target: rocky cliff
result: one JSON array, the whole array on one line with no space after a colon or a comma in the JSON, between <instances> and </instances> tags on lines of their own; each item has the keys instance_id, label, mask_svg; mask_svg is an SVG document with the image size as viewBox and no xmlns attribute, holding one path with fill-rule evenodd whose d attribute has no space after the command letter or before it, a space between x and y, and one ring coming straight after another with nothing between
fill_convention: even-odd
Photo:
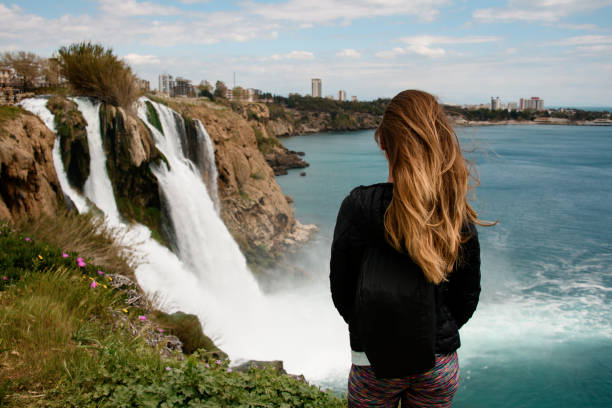
<instances>
[{"instance_id":1,"label":"rocky cliff","mask_svg":"<svg viewBox=\"0 0 612 408\"><path fill-rule=\"evenodd\" d=\"M248 110L244 114L235 112L231 108L201 100L175 99L160 100L181 114L186 120L197 119L205 126L214 144L216 163L219 175L219 195L221 202L221 215L228 228L251 264L262 266L272 263L285 249L306 240L315 226L304 226L295 219L293 210L281 190L274 177L274 172L266 160L266 156L271 157L286 154L287 150L276 139L269 136L259 121L252 115L256 107L251 108L250 121ZM265 115L268 109L256 111L258 115Z\"/></svg>"},{"instance_id":2,"label":"rocky cliff","mask_svg":"<svg viewBox=\"0 0 612 408\"><path fill-rule=\"evenodd\" d=\"M18 107L2 106L0 110L0 219L13 219L44 214L54 214L60 209L64 207L64 197L53 164L52 152L55 136L37 117Z\"/></svg>"}]
</instances>

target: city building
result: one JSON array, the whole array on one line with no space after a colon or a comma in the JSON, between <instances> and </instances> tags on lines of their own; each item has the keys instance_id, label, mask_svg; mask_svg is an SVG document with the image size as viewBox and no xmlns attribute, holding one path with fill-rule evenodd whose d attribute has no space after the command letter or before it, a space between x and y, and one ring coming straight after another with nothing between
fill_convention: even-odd
<instances>
[{"instance_id":1,"label":"city building","mask_svg":"<svg viewBox=\"0 0 612 408\"><path fill-rule=\"evenodd\" d=\"M0 69L0 86L4 87L9 85L11 82L13 77L13 73L11 69L7 69L4 68Z\"/></svg>"},{"instance_id":2,"label":"city building","mask_svg":"<svg viewBox=\"0 0 612 408\"><path fill-rule=\"evenodd\" d=\"M342 90L339 90L338 93L338 100L341 101L345 101L346 99L346 91Z\"/></svg>"},{"instance_id":3,"label":"city building","mask_svg":"<svg viewBox=\"0 0 612 408\"><path fill-rule=\"evenodd\" d=\"M357 102L357 96L353 95L352 97L351 95L351 102Z\"/></svg>"},{"instance_id":4,"label":"city building","mask_svg":"<svg viewBox=\"0 0 612 408\"><path fill-rule=\"evenodd\" d=\"M490 109L493 110L500 110L501 108L501 102L499 97L491 97L491 102Z\"/></svg>"},{"instance_id":5,"label":"city building","mask_svg":"<svg viewBox=\"0 0 612 408\"><path fill-rule=\"evenodd\" d=\"M159 92L167 95L170 96L174 87L174 81L172 76L166 73L159 75L159 89L158 87Z\"/></svg>"},{"instance_id":6,"label":"city building","mask_svg":"<svg viewBox=\"0 0 612 408\"><path fill-rule=\"evenodd\" d=\"M138 78L136 80L136 84L140 91L145 92L150 92L150 81Z\"/></svg>"},{"instance_id":7,"label":"city building","mask_svg":"<svg viewBox=\"0 0 612 408\"><path fill-rule=\"evenodd\" d=\"M194 88L192 84L191 85L191 80L181 77L176 77L173 88L171 90L171 96L180 97L194 97L195 95Z\"/></svg>"},{"instance_id":8,"label":"city building","mask_svg":"<svg viewBox=\"0 0 612 408\"><path fill-rule=\"evenodd\" d=\"M325 98L330 100L334 100L334 95L328 94L330 95L326 95Z\"/></svg>"},{"instance_id":9,"label":"city building","mask_svg":"<svg viewBox=\"0 0 612 408\"><path fill-rule=\"evenodd\" d=\"M311 81L312 92L311 93L312 97L322 97L322 80L319 78L312 78Z\"/></svg>"},{"instance_id":10,"label":"city building","mask_svg":"<svg viewBox=\"0 0 612 408\"><path fill-rule=\"evenodd\" d=\"M539 98L540 97L531 97L530 99L522 98L520 100L520 110L529 110L540 111L544 110L544 100Z\"/></svg>"},{"instance_id":11,"label":"city building","mask_svg":"<svg viewBox=\"0 0 612 408\"><path fill-rule=\"evenodd\" d=\"M507 107L508 111L513 111L518 109L518 104L515 102L508 102Z\"/></svg>"}]
</instances>

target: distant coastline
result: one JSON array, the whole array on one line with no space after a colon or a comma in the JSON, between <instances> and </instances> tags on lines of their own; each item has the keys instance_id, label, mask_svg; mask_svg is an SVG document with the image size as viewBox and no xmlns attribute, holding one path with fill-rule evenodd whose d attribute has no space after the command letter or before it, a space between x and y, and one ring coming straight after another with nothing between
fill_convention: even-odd
<instances>
[{"instance_id":1,"label":"distant coastline","mask_svg":"<svg viewBox=\"0 0 612 408\"><path fill-rule=\"evenodd\" d=\"M489 126L504 125L552 125L575 126L612 126L612 120L609 119L605 120L597 119L599 120L590 120L576 121L560 118L537 118L534 120L507 120L493 121L485 120L481 121L477 120L469 121L462 118L452 118L453 125L459 127Z\"/></svg>"}]
</instances>

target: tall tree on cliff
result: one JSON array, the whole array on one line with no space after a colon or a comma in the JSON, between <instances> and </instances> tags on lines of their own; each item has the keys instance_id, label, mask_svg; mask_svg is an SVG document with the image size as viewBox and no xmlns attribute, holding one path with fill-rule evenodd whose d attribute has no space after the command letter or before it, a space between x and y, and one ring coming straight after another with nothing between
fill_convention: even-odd
<instances>
[{"instance_id":1,"label":"tall tree on cliff","mask_svg":"<svg viewBox=\"0 0 612 408\"><path fill-rule=\"evenodd\" d=\"M226 98L228 88L227 87L223 81L216 81L214 95L215 97Z\"/></svg>"},{"instance_id":2,"label":"tall tree on cliff","mask_svg":"<svg viewBox=\"0 0 612 408\"><path fill-rule=\"evenodd\" d=\"M104 102L131 110L135 101L140 95L135 76L128 65L113 54L112 49L106 49L101 45L87 42L73 44L69 46L60 48L58 52L58 58L61 74L67 79L73 93L78 95L95 97Z\"/></svg>"},{"instance_id":3,"label":"tall tree on cliff","mask_svg":"<svg viewBox=\"0 0 612 408\"><path fill-rule=\"evenodd\" d=\"M7 68L12 68L16 74L20 79L23 90L29 90L34 87L34 83L40 74L41 66L41 59L34 53L22 51L16 51L14 52L5 52L0 58L0 66Z\"/></svg>"}]
</instances>

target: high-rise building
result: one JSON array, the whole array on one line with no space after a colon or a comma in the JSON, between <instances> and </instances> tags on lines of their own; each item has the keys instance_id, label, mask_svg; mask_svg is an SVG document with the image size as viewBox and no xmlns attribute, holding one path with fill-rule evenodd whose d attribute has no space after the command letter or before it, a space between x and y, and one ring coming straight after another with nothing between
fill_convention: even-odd
<instances>
[{"instance_id":1,"label":"high-rise building","mask_svg":"<svg viewBox=\"0 0 612 408\"><path fill-rule=\"evenodd\" d=\"M500 110L501 108L501 102L499 97L491 97L491 102L490 109L493 110Z\"/></svg>"},{"instance_id":2,"label":"high-rise building","mask_svg":"<svg viewBox=\"0 0 612 408\"><path fill-rule=\"evenodd\" d=\"M312 97L322 97L322 80L319 78L313 78L312 80L311 78L312 94L311 92Z\"/></svg>"},{"instance_id":3,"label":"high-rise building","mask_svg":"<svg viewBox=\"0 0 612 408\"><path fill-rule=\"evenodd\" d=\"M338 100L341 101L345 101L346 99L346 91L342 90L339 90L338 95Z\"/></svg>"},{"instance_id":4,"label":"high-rise building","mask_svg":"<svg viewBox=\"0 0 612 408\"><path fill-rule=\"evenodd\" d=\"M520 110L531 110L540 111L544 110L544 100L539 98L540 97L532 97L529 99L520 98Z\"/></svg>"},{"instance_id":5,"label":"high-rise building","mask_svg":"<svg viewBox=\"0 0 612 408\"><path fill-rule=\"evenodd\" d=\"M351 102L357 102L357 96L353 95L352 97L351 95Z\"/></svg>"},{"instance_id":6,"label":"high-rise building","mask_svg":"<svg viewBox=\"0 0 612 408\"><path fill-rule=\"evenodd\" d=\"M191 97L195 96L195 91L194 93L193 87L190 80L180 77L176 77L171 93L171 96L178 96Z\"/></svg>"},{"instance_id":7,"label":"high-rise building","mask_svg":"<svg viewBox=\"0 0 612 408\"><path fill-rule=\"evenodd\" d=\"M172 76L166 73L159 75L159 92L167 95L170 96L174 87L174 81Z\"/></svg>"},{"instance_id":8,"label":"high-rise building","mask_svg":"<svg viewBox=\"0 0 612 408\"><path fill-rule=\"evenodd\" d=\"M150 92L150 81L138 78L136 80L136 84L140 91L145 92Z\"/></svg>"}]
</instances>

